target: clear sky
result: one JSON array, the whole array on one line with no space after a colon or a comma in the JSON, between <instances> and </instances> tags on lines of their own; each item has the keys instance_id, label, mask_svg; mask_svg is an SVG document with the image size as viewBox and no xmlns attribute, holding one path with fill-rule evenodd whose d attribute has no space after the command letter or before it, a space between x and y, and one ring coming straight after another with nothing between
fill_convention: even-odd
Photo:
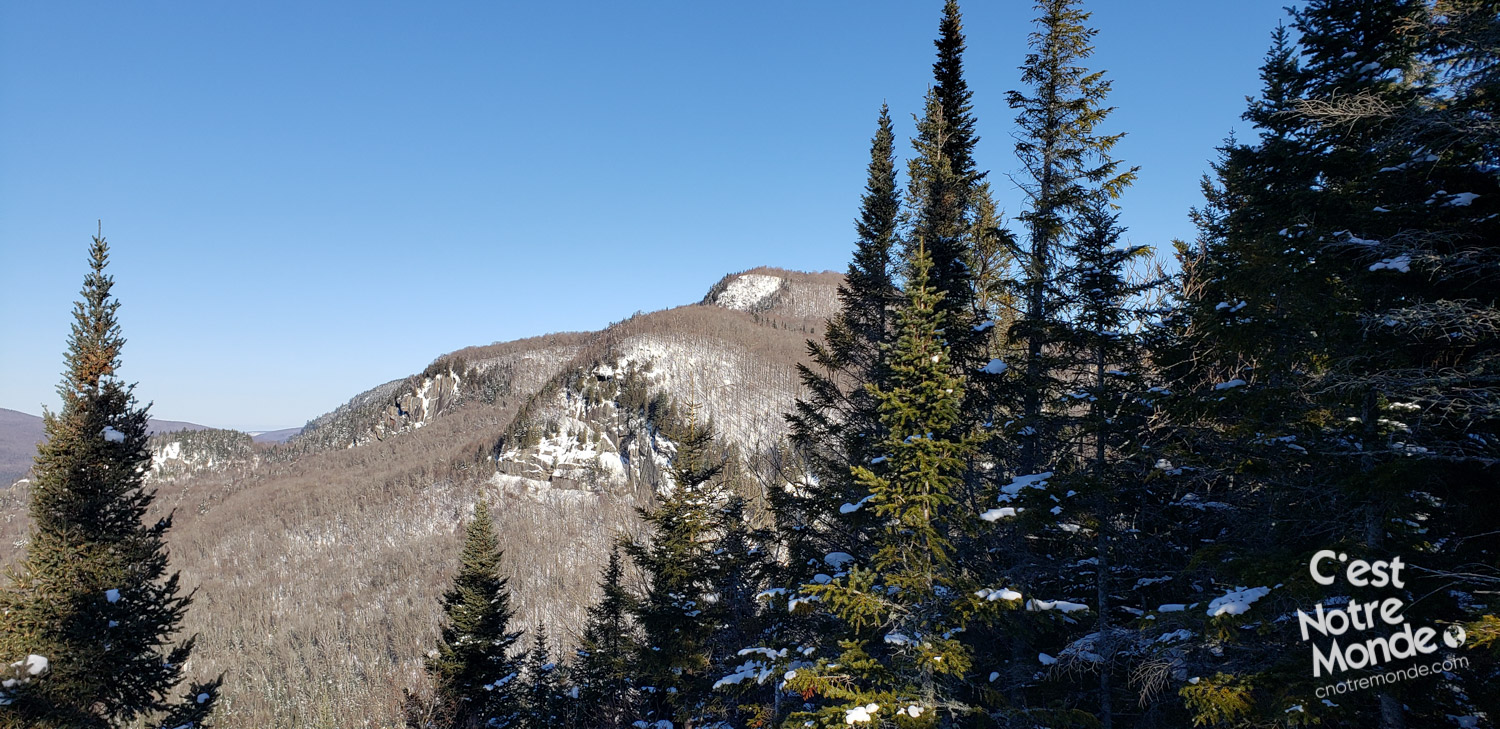
<instances>
[{"instance_id":1,"label":"clear sky","mask_svg":"<svg viewBox=\"0 0 1500 729\"><path fill-rule=\"evenodd\" d=\"M941 0L694 2L31 2L0 0L0 406L35 413L54 405L70 313L85 271L86 247L99 219L110 242L126 344L123 372L158 417L252 430L297 426L369 387L419 371L435 357L456 348L562 330L596 329L634 313L696 301L723 274L764 264L806 270L845 269L876 111L888 100L905 141L929 80ZM1186 212L1199 202L1198 179L1241 113L1284 1L1095 0L1096 66L1114 80L1112 130L1129 132L1118 155L1141 168L1140 181L1121 201L1131 240L1154 245L1193 235ZM1033 10L1028 1L965 2L966 70L979 122L981 167L989 169L1009 215L1018 211L1007 90L1016 88Z\"/></svg>"}]
</instances>

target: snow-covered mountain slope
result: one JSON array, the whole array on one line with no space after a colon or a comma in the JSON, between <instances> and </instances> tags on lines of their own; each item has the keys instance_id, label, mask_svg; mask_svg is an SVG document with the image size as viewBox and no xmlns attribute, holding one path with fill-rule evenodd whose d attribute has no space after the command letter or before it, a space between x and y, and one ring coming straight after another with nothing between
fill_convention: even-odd
<instances>
[{"instance_id":1,"label":"snow-covered mountain slope","mask_svg":"<svg viewBox=\"0 0 1500 729\"><path fill-rule=\"evenodd\" d=\"M153 456L147 476L153 482L174 481L185 479L204 472L223 472L253 469L259 460L259 451L249 434L232 430L204 429L182 431L153 435L148 442Z\"/></svg>"},{"instance_id":2,"label":"snow-covered mountain slope","mask_svg":"<svg viewBox=\"0 0 1500 729\"><path fill-rule=\"evenodd\" d=\"M820 323L838 307L837 288L842 281L841 275L828 272L818 273L807 273L767 267L762 267L735 274L730 274L712 287L702 303L752 313L765 313L784 320L799 320L799 324Z\"/></svg>"},{"instance_id":3,"label":"snow-covered mountain slope","mask_svg":"<svg viewBox=\"0 0 1500 729\"><path fill-rule=\"evenodd\" d=\"M420 428L467 401L476 400L492 405L508 397L523 397L536 390L576 356L587 335L563 334L473 348L440 357L421 374L388 382L354 396L342 406L307 423L299 434L287 440L298 453L358 446Z\"/></svg>"},{"instance_id":4,"label":"snow-covered mountain slope","mask_svg":"<svg viewBox=\"0 0 1500 729\"><path fill-rule=\"evenodd\" d=\"M676 448L651 419L657 405L690 403L748 458L786 434L781 416L798 394L795 367L835 306L840 276L763 268L727 276L699 303L630 317L599 332L560 334L468 348L437 357L424 372L363 391L285 444L245 444L232 436L168 437L154 442L152 481L159 491L152 517L173 512L172 565L198 594L184 629L199 636L193 675L227 673L218 727L387 726L399 724L399 689L422 682L422 658L438 630L438 600L456 564L463 523L481 497L492 505L522 626L545 624L553 636L576 636L612 543L639 530L635 509L671 485L666 473ZM24 486L12 495L0 490L0 565L14 558L25 534Z\"/></svg>"}]
</instances>

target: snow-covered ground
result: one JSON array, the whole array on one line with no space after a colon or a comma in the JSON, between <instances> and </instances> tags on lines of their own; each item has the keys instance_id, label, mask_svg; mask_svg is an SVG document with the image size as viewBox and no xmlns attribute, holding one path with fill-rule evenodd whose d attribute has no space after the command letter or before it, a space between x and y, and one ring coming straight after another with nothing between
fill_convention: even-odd
<instances>
[{"instance_id":1,"label":"snow-covered ground","mask_svg":"<svg viewBox=\"0 0 1500 729\"><path fill-rule=\"evenodd\" d=\"M770 446L787 432L782 413L793 411L800 384L794 370L759 357L744 349L705 337L678 335L643 335L628 339L620 345L622 363L650 364L653 389L665 391L680 402L698 404L702 416L711 417L720 436L750 450L759 450Z\"/></svg>"},{"instance_id":2,"label":"snow-covered ground","mask_svg":"<svg viewBox=\"0 0 1500 729\"><path fill-rule=\"evenodd\" d=\"M718 305L726 308L744 311L751 311L761 306L782 287L784 280L779 277L761 274L743 274L729 282L713 301Z\"/></svg>"}]
</instances>

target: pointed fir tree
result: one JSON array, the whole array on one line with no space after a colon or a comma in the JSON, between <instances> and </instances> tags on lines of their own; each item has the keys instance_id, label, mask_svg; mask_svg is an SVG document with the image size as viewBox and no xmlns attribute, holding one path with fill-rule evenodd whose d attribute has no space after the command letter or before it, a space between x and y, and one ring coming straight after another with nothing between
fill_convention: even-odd
<instances>
[{"instance_id":1,"label":"pointed fir tree","mask_svg":"<svg viewBox=\"0 0 1500 729\"><path fill-rule=\"evenodd\" d=\"M518 693L521 706L520 726L526 729L551 729L572 724L573 701L567 694L569 689L563 672L553 658L544 627L538 626L534 631L532 647L526 652L522 665L523 685Z\"/></svg>"},{"instance_id":2,"label":"pointed fir tree","mask_svg":"<svg viewBox=\"0 0 1500 729\"><path fill-rule=\"evenodd\" d=\"M1018 375L1013 434L1022 439L1017 470L1029 474L1044 469L1053 456L1052 433L1042 408L1061 395L1050 356L1061 312L1058 300L1060 263L1064 243L1079 217L1100 196L1114 200L1135 178L1135 168L1124 169L1109 154L1123 134L1103 135L1097 129L1113 109L1104 106L1110 87L1102 71L1090 71L1081 64L1091 56L1094 30L1086 25L1091 14L1078 8L1078 0L1042 0L1036 4L1040 13L1021 72L1030 92L1014 91L1008 93L1008 105L1018 110L1016 153L1025 168L1022 186L1029 200L1020 218L1026 229L1026 246L1020 258L1020 318L1012 328L1010 339L1023 349Z\"/></svg>"},{"instance_id":3,"label":"pointed fir tree","mask_svg":"<svg viewBox=\"0 0 1500 729\"><path fill-rule=\"evenodd\" d=\"M797 366L806 394L795 403L795 411L786 415L790 431L789 488L767 491L779 557L765 569L765 579L773 588L764 593L764 610L784 617L768 624L758 645L740 647L762 649L741 663L778 677L806 652L835 647L848 628L828 612L811 610L802 587L823 571L827 554L868 557L874 513L852 508L866 492L852 476L851 466L868 463L883 439L879 412L867 385L885 380L885 344L890 340L891 310L899 296L892 277L901 217L901 191L898 186L892 124L887 106L882 105L871 145L865 188L856 222L857 240L852 262L839 289L840 309L828 322L822 342L808 341L809 365ZM741 682L720 687L735 696L772 694L761 706L773 722L785 713L778 679L765 686L759 673L752 689Z\"/></svg>"},{"instance_id":4,"label":"pointed fir tree","mask_svg":"<svg viewBox=\"0 0 1500 729\"><path fill-rule=\"evenodd\" d=\"M474 517L465 528L465 539L458 571L443 598L444 623L439 646L427 662L427 670L432 679L441 729L468 729L472 727L517 727L523 704L519 696L521 662L511 655L522 632L509 629L513 616L507 579L501 575L502 552L485 502L476 502Z\"/></svg>"},{"instance_id":5,"label":"pointed fir tree","mask_svg":"<svg viewBox=\"0 0 1500 729\"><path fill-rule=\"evenodd\" d=\"M867 462L880 438L879 417L865 384L880 381L884 371L882 345L888 338L888 311L897 293L892 280L892 259L896 241L901 198L897 185L892 126L887 107L882 106L872 142L865 191L856 225L858 237L852 262L839 289L840 309L828 323L822 342L808 341L810 365L798 365L800 379L808 394L788 417L791 442L803 456L809 472L793 491L774 490L770 496L788 552L788 584L799 584L813 575L804 568L831 551L861 552L859 515L852 518L838 512L842 505L857 500L858 487L850 475L850 466Z\"/></svg>"},{"instance_id":6,"label":"pointed fir tree","mask_svg":"<svg viewBox=\"0 0 1500 729\"><path fill-rule=\"evenodd\" d=\"M912 229L907 236L908 259L917 245L923 246L932 260L934 288L942 294L941 305L953 329L950 333L956 364L963 365L975 356L973 330L974 285L970 251L975 247L971 235L976 187L984 175L976 170L974 154L978 139L972 107L972 94L963 75L963 56L965 46L960 9L956 0L946 1L936 41L937 57L933 65L933 83L927 95L923 114L917 118L917 136L912 141L914 155L910 163L910 187L907 203L912 212Z\"/></svg>"},{"instance_id":7,"label":"pointed fir tree","mask_svg":"<svg viewBox=\"0 0 1500 729\"><path fill-rule=\"evenodd\" d=\"M771 624L782 617L763 604L759 597L774 568L774 559L764 547L772 541L766 530L754 527L747 516L745 498L732 494L720 508L718 533L713 551L714 565L712 588L714 614L718 623L710 639L711 675L716 678L710 712L712 716L733 726L774 726L777 722L778 682L766 680L783 674L786 670L770 648L784 638Z\"/></svg>"},{"instance_id":8,"label":"pointed fir tree","mask_svg":"<svg viewBox=\"0 0 1500 729\"><path fill-rule=\"evenodd\" d=\"M619 547L613 549L600 581L601 597L590 607L582 637L577 648L572 671L577 692L579 725L601 729L622 729L629 725L636 694L634 677L636 656L640 648L635 627L629 620L630 598L622 582L623 568Z\"/></svg>"},{"instance_id":9,"label":"pointed fir tree","mask_svg":"<svg viewBox=\"0 0 1500 729\"><path fill-rule=\"evenodd\" d=\"M870 492L864 505L882 520L870 559L863 564L841 559L828 563L838 574L818 576L809 591L824 607L852 627L855 636L842 641L840 654L798 672L786 684L792 690L821 700L812 709L791 713L789 722L850 723L885 719L881 712L905 726L936 726L968 712L954 697L970 665L968 651L955 637L964 627L965 584L953 569L954 557L948 535L953 517L953 492L959 488L965 459L973 451L974 439L962 429L963 380L950 374L949 352L942 333L945 323L937 292L931 283L931 262L923 249L918 247L906 285L906 302L897 315L898 337L889 354L891 374L888 386L870 386L887 433L875 465L854 466L854 475Z\"/></svg>"},{"instance_id":10,"label":"pointed fir tree","mask_svg":"<svg viewBox=\"0 0 1500 729\"><path fill-rule=\"evenodd\" d=\"M1007 500L1004 504L976 504L970 507L992 522L965 551L973 573L997 595L1036 594L1036 606L1076 594L1061 589L1077 571L1066 568L1066 555L1048 553L1025 525L1017 523L1018 506L1008 502L1021 496L1054 495L1049 478L1078 466L1079 454L1071 449L1077 400L1069 398L1081 373L1067 350L1080 301L1070 277L1076 251L1071 249L1089 229L1084 218L1100 204L1109 204L1136 175L1110 156L1122 134L1105 135L1099 129L1112 110L1105 105L1110 86L1103 73L1085 68L1095 31L1087 26L1089 15L1072 0L1042 0L1021 77L1028 90L1008 93L1008 103L1018 111L1016 153L1022 164L1021 187L1027 198L1021 216L1025 239L1015 246L1017 277L1009 299L1014 311L995 355L974 378L977 392L984 392L982 423L993 436L985 440L982 463L988 464L986 497ZM1014 613L1021 601L996 598L968 636L978 662L997 678L978 693L996 715L1056 709L1031 694L1036 672L1037 641L1047 642L1046 624ZM1054 503L1020 521L1043 522L1055 534ZM1030 717L1038 721L1072 721L1068 706L1062 714Z\"/></svg>"},{"instance_id":11,"label":"pointed fir tree","mask_svg":"<svg viewBox=\"0 0 1500 729\"><path fill-rule=\"evenodd\" d=\"M686 416L667 433L678 447L670 470L671 490L655 508L640 510L649 531L649 539L626 544L626 551L645 575L646 593L633 602L633 617L642 630L642 644L637 660L639 689L642 693L638 719L648 723L666 721L683 726L701 719L712 690L710 639L716 627L715 605L711 601L715 567L714 542L720 525L716 515L727 497L719 480L726 465L711 428L698 421L697 407L689 404Z\"/></svg>"},{"instance_id":12,"label":"pointed fir tree","mask_svg":"<svg viewBox=\"0 0 1500 729\"><path fill-rule=\"evenodd\" d=\"M116 316L120 303L111 297L113 278L106 273L109 246L97 235L90 250L90 270L75 308L64 377L58 389L63 405L61 412L44 414L47 441L38 447L30 498L31 535L25 555L0 596L0 659L15 671L0 690L0 727L80 729L133 726L142 721L203 727L217 699L220 680L193 684L179 701L170 695L180 683L195 640L172 643L192 598L181 593L176 573L169 574L165 536L172 523L170 517L142 524L156 494L142 482L151 457L147 447L147 407L137 407L131 387L118 378L123 341Z\"/></svg>"},{"instance_id":13,"label":"pointed fir tree","mask_svg":"<svg viewBox=\"0 0 1500 729\"><path fill-rule=\"evenodd\" d=\"M970 268L972 260L972 201L974 183L959 176L945 150L954 131L935 88L928 91L923 115L917 118L917 135L912 139L913 155L908 162L908 188L906 196L910 225L904 237L904 257L910 261L920 246L933 262L933 286L940 294L940 307L951 328L949 332L955 352L954 367L963 367L978 356L979 335L973 273Z\"/></svg>"},{"instance_id":14,"label":"pointed fir tree","mask_svg":"<svg viewBox=\"0 0 1500 729\"><path fill-rule=\"evenodd\" d=\"M1160 581L1164 564L1155 545L1141 535L1172 528L1161 516L1174 494L1153 473L1151 424L1159 389L1153 390L1146 368L1148 329L1164 312L1150 301L1162 282L1149 276L1134 281L1128 266L1150 256L1148 246L1120 245L1122 230L1103 199L1081 217L1078 234L1067 241L1062 276L1066 317L1060 326L1057 345L1061 377L1071 388L1063 395L1068 407L1057 415L1061 447L1052 475L1023 489L1002 489L1001 501L1013 510L1002 518L1030 536L1039 570L1023 585L1035 595L1024 603L1037 650L1055 662L1045 669L1048 678L1027 692L1030 706L1047 708L1033 720L1056 719L1059 710L1069 707L1105 729L1122 725L1122 719L1151 704L1127 686L1143 672L1172 660L1156 641L1150 624L1120 619L1139 610L1138 579L1149 585Z\"/></svg>"},{"instance_id":15,"label":"pointed fir tree","mask_svg":"<svg viewBox=\"0 0 1500 729\"><path fill-rule=\"evenodd\" d=\"M947 121L947 134L942 147L942 156L948 160L953 173L967 187L979 182L985 174L978 171L974 158L975 149L979 140L977 133L977 120L973 117L972 94L963 75L963 56L966 49L960 8L957 0L946 0L939 28L939 36L934 42L938 56L933 65L934 96Z\"/></svg>"}]
</instances>

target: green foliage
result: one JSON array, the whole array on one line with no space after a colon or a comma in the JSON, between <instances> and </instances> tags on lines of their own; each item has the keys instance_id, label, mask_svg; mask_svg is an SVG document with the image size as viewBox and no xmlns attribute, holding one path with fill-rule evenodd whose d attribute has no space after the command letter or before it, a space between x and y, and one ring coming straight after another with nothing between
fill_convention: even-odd
<instances>
[{"instance_id":1,"label":"green foliage","mask_svg":"<svg viewBox=\"0 0 1500 729\"><path fill-rule=\"evenodd\" d=\"M467 524L459 569L442 601L445 620L439 645L427 662L444 729L483 725L503 727L518 726L522 703L519 694L521 668L513 650L521 634L508 628L513 617L506 578L500 574L502 556L487 506L482 500L476 504L474 518Z\"/></svg>"},{"instance_id":2,"label":"green foliage","mask_svg":"<svg viewBox=\"0 0 1500 729\"><path fill-rule=\"evenodd\" d=\"M852 627L856 638L841 642L841 654L799 674L787 687L819 696L826 702L820 709L791 714L790 721L835 722L873 704L901 710L903 725L924 726L936 722L940 712L951 716L968 710L954 701L953 684L971 668L969 652L954 636L964 628L963 615L955 609L955 597L967 591L955 575L948 532L952 527L953 491L958 487L965 458L974 451L974 439L960 430L963 381L949 373L948 352L942 334L944 316L938 305L941 295L930 286L931 260L919 247L907 278L906 302L896 315L897 340L889 349L889 385L870 385L886 434L877 463L852 467L857 481L869 490L869 505L881 519L870 536L874 549L868 565L855 565L836 577L819 580L803 589L823 602L824 608Z\"/></svg>"},{"instance_id":3,"label":"green foliage","mask_svg":"<svg viewBox=\"0 0 1500 729\"><path fill-rule=\"evenodd\" d=\"M1179 692L1192 715L1194 726L1213 725L1232 725L1247 717L1251 712L1253 704L1250 688L1241 678L1219 672L1210 678L1203 678L1182 687Z\"/></svg>"},{"instance_id":4,"label":"green foliage","mask_svg":"<svg viewBox=\"0 0 1500 729\"><path fill-rule=\"evenodd\" d=\"M120 303L111 297L113 278L105 273L109 249L103 237L94 237L81 301L76 302L63 379L57 390L64 404L60 413L44 415L48 441L39 446L30 505L32 534L25 557L0 593L0 665L19 663L18 685L0 690L0 727L125 727L139 721L205 724L216 702L220 680L192 684L180 700L171 696L193 651L194 639L172 643L192 599L180 591L177 574L169 574L165 536L172 523L169 517L147 526L141 522L155 495L142 483L149 460L146 431L147 408L137 406L131 389L117 377L124 340L115 316Z\"/></svg>"},{"instance_id":5,"label":"green foliage","mask_svg":"<svg viewBox=\"0 0 1500 729\"><path fill-rule=\"evenodd\" d=\"M601 598L590 608L587 622L577 650L571 673L577 690L578 717L581 724L602 729L618 729L627 725L636 696L634 676L637 656L640 646L635 627L630 621L631 600L622 583L623 567L619 548L611 552L610 560L601 577Z\"/></svg>"}]
</instances>

